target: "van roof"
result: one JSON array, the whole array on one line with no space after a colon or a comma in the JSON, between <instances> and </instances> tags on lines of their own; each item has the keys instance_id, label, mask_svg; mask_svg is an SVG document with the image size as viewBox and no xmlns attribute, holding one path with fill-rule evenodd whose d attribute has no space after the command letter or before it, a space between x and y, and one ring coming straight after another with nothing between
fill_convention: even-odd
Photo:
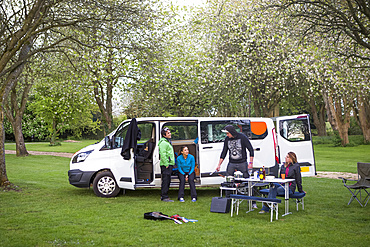
<instances>
[{"instance_id":1,"label":"van roof","mask_svg":"<svg viewBox=\"0 0 370 247\"><path fill-rule=\"evenodd\" d=\"M199 120L202 121L209 120L237 120L241 119L256 120L270 120L270 118L262 117L141 117L143 118L138 118L135 120L140 121L195 121ZM130 120L132 119L127 119Z\"/></svg>"}]
</instances>

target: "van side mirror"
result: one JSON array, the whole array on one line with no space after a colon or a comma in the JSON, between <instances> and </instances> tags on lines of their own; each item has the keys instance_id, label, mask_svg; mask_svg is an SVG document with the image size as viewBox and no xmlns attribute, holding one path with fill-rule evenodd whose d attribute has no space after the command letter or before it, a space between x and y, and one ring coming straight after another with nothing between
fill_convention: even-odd
<instances>
[{"instance_id":1,"label":"van side mirror","mask_svg":"<svg viewBox=\"0 0 370 247\"><path fill-rule=\"evenodd\" d=\"M105 142L105 146L107 149L111 149L111 141L109 137L110 136L107 136L104 138Z\"/></svg>"}]
</instances>

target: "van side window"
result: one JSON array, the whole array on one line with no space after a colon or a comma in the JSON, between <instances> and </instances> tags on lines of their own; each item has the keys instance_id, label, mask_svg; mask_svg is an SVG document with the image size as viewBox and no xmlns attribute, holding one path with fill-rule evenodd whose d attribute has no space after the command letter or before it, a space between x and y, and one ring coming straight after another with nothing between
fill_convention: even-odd
<instances>
[{"instance_id":1,"label":"van side window","mask_svg":"<svg viewBox=\"0 0 370 247\"><path fill-rule=\"evenodd\" d=\"M311 140L308 121L307 119L294 119L292 120L284 120L280 121L279 127L280 131L280 135L285 139L292 142L306 141L310 141Z\"/></svg>"},{"instance_id":2,"label":"van side window","mask_svg":"<svg viewBox=\"0 0 370 247\"><path fill-rule=\"evenodd\" d=\"M238 132L242 132L243 133L250 139L252 139L252 134L249 120L238 120L234 121L207 121L201 122L201 142L202 144L213 143L223 142L226 137L226 133L222 132L221 130L227 125L233 125Z\"/></svg>"},{"instance_id":3,"label":"van side window","mask_svg":"<svg viewBox=\"0 0 370 247\"><path fill-rule=\"evenodd\" d=\"M268 135L267 126L266 122L260 121L253 121L252 120L251 125L252 138L249 139L255 140L259 139L263 139Z\"/></svg>"},{"instance_id":4,"label":"van side window","mask_svg":"<svg viewBox=\"0 0 370 247\"><path fill-rule=\"evenodd\" d=\"M114 148L122 148L125 137L129 126L129 123L125 124L124 124L119 127L114 136Z\"/></svg>"},{"instance_id":5,"label":"van side window","mask_svg":"<svg viewBox=\"0 0 370 247\"><path fill-rule=\"evenodd\" d=\"M140 128L141 134L141 138L138 142L138 144L140 143L144 143L148 141L149 140L154 138L153 133L154 124L153 123L143 122L139 122L138 125L139 130Z\"/></svg>"},{"instance_id":6,"label":"van side window","mask_svg":"<svg viewBox=\"0 0 370 247\"><path fill-rule=\"evenodd\" d=\"M195 122L168 122L162 127L168 127L170 130L172 135L171 138L173 140L195 140L198 136L198 132L197 123Z\"/></svg>"}]
</instances>

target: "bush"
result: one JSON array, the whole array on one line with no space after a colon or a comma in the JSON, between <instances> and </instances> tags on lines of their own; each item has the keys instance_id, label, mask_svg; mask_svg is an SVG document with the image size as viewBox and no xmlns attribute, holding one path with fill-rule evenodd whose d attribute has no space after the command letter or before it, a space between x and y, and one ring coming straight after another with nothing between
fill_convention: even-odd
<instances>
[{"instance_id":1,"label":"bush","mask_svg":"<svg viewBox=\"0 0 370 247\"><path fill-rule=\"evenodd\" d=\"M350 120L350 127L348 131L348 134L351 135L362 135L363 133L361 128L358 123L354 117L351 117Z\"/></svg>"},{"instance_id":2,"label":"bush","mask_svg":"<svg viewBox=\"0 0 370 247\"><path fill-rule=\"evenodd\" d=\"M313 136L312 140L314 145L321 144L332 144L332 138L334 137L330 136Z\"/></svg>"},{"instance_id":3,"label":"bush","mask_svg":"<svg viewBox=\"0 0 370 247\"><path fill-rule=\"evenodd\" d=\"M350 144L352 144L354 146L362 145L365 144L363 135L349 135L349 140Z\"/></svg>"}]
</instances>

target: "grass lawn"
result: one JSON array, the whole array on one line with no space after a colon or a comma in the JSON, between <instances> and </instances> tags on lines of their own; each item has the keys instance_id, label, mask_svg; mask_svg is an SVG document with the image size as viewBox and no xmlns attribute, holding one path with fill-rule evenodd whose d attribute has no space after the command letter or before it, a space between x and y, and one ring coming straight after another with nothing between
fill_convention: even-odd
<instances>
[{"instance_id":1,"label":"grass lawn","mask_svg":"<svg viewBox=\"0 0 370 247\"><path fill-rule=\"evenodd\" d=\"M316 167L317 171L329 171L346 172L357 173L357 162L361 162L370 163L370 145L361 145L353 147L333 147L332 145L324 144L319 145L315 145L314 148Z\"/></svg>"},{"instance_id":2,"label":"grass lawn","mask_svg":"<svg viewBox=\"0 0 370 247\"><path fill-rule=\"evenodd\" d=\"M74 142L63 142L59 143L62 145L53 146L49 146L49 142L34 142L26 143L26 147L28 151L33 151L54 152L61 152L74 153L82 148L100 141L101 140L80 140L82 141ZM16 150L16 148L15 143L5 143L5 150Z\"/></svg>"},{"instance_id":3,"label":"grass lawn","mask_svg":"<svg viewBox=\"0 0 370 247\"><path fill-rule=\"evenodd\" d=\"M247 202L242 203L239 215L231 218L229 214L210 213L211 198L219 195L219 188L197 188L198 200L195 204L190 201L189 189L186 190L185 202L164 203L160 201L160 189L141 189L134 191L127 191L115 198L107 199L96 197L91 189L82 189L71 186L68 181L69 158L46 156L31 156L19 158L14 155L6 155L7 173L10 181L19 187L21 191L0 192L0 246L284 246L368 246L370 239L370 206L363 208L356 202L346 206L351 195L340 180L323 178L309 177L303 178L303 188L307 193L305 200L305 210L295 211L295 204L292 200L289 207L293 214L283 217L284 205L279 206L279 221L269 222L269 214L260 215L257 211L246 214ZM318 171L339 171L356 172L356 161L370 162L370 145L341 148L334 148L324 145L316 145L315 152ZM177 214L200 221L197 222L177 225L170 221L153 221L143 219L143 213L153 211L160 211L168 215ZM72 143L62 143L63 152L76 152L80 147L67 148ZM177 198L177 189L171 189L170 194L171 198ZM27 145L28 150L32 150L31 145ZM43 149L38 151L56 151Z\"/></svg>"}]
</instances>

